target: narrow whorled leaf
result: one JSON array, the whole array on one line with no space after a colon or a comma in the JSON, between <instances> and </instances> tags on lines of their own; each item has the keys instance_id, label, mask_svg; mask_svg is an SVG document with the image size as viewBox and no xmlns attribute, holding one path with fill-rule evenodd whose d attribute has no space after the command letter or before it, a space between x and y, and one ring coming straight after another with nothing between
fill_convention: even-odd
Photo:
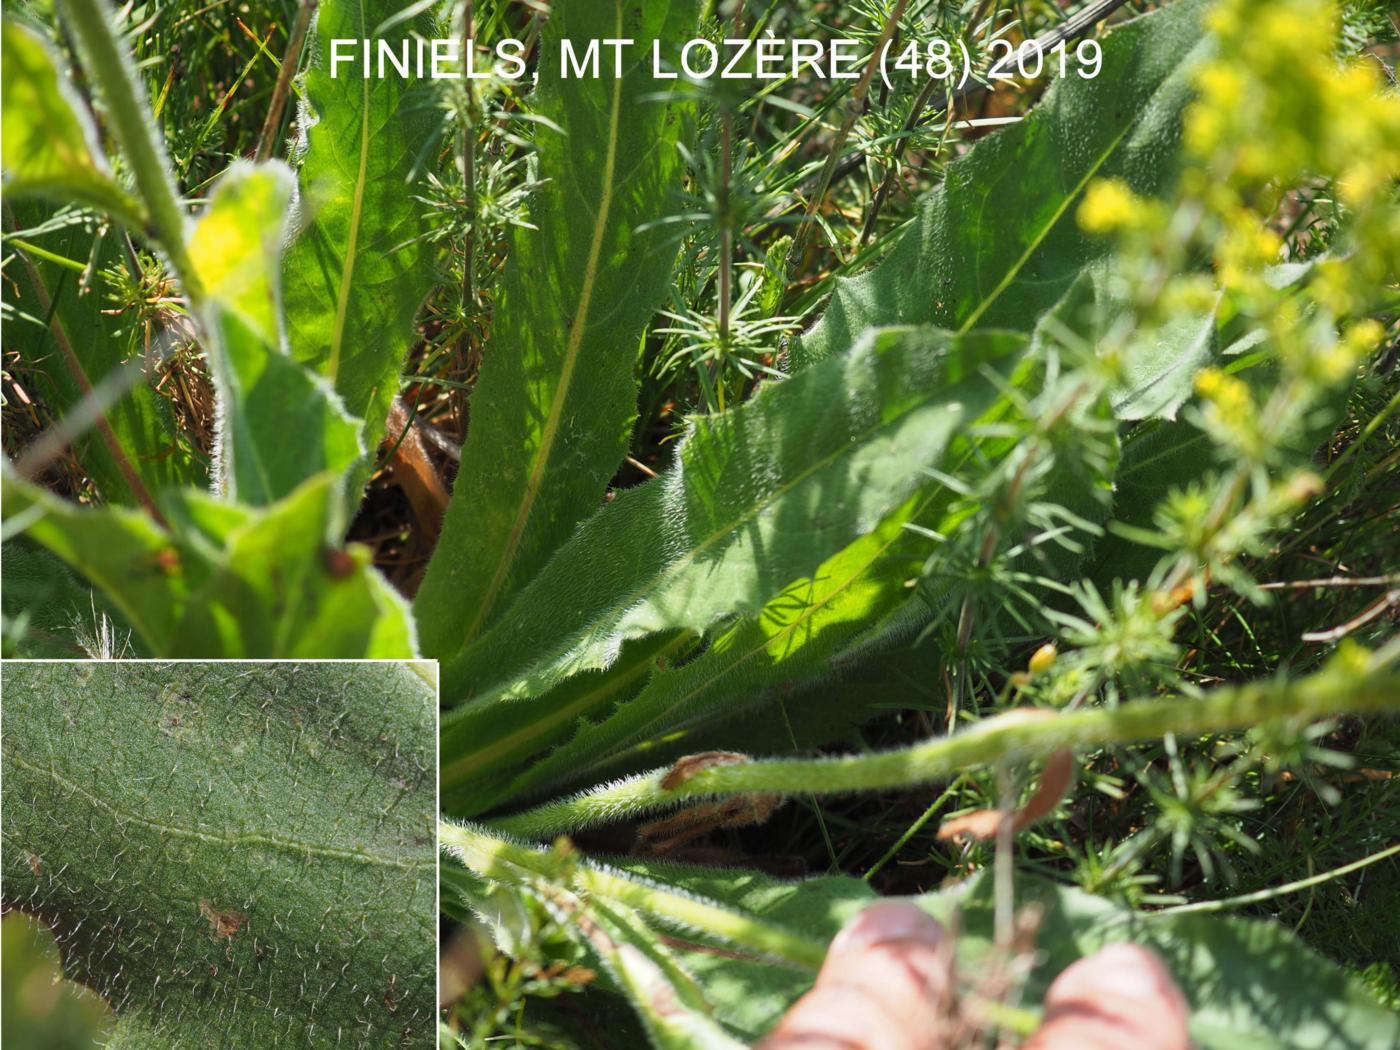
<instances>
[{"instance_id":1,"label":"narrow whorled leaf","mask_svg":"<svg viewBox=\"0 0 1400 1050\"><path fill-rule=\"evenodd\" d=\"M104 272L126 264L119 233L98 231L91 220L71 210L56 213L45 201L6 201L6 234L24 243L6 243L6 312L2 327L5 346L18 355L12 369L20 386L39 404L45 420L75 423L88 411L101 407L92 424L78 431L69 446L102 500L127 506L148 502L163 488L208 483L208 459L182 435L169 401L155 388L162 380L161 352L185 334L134 323L131 310L117 312ZM85 284L83 270L90 265L92 277Z\"/></svg>"},{"instance_id":2,"label":"narrow whorled leaf","mask_svg":"<svg viewBox=\"0 0 1400 1050\"><path fill-rule=\"evenodd\" d=\"M67 974L102 993L116 1009L119 1027L110 1046L159 1050L205 1047L373 1048L429 1045L435 1021L436 921L434 810L435 694L425 679L403 664L5 663L3 865L4 905L36 914L54 927Z\"/></svg>"},{"instance_id":3,"label":"narrow whorled leaf","mask_svg":"<svg viewBox=\"0 0 1400 1050\"><path fill-rule=\"evenodd\" d=\"M413 318L434 283L431 251L422 239L427 229L424 204L415 199L413 180L433 153L441 117L431 85L414 77L364 75L357 47L352 60L332 66L333 40L363 41L415 55L419 37L434 36L426 16L400 21L378 34L377 27L405 8L404 0L322 0L318 7L312 63L299 119L297 233L285 256L283 291L290 354L331 381L350 414L363 421L364 448L372 457L383 433L390 403L397 391L403 360L414 339ZM369 463L357 470L349 495L356 501Z\"/></svg>"},{"instance_id":4,"label":"narrow whorled leaf","mask_svg":"<svg viewBox=\"0 0 1400 1050\"><path fill-rule=\"evenodd\" d=\"M537 133L539 177L546 180L531 202L530 220L537 230L515 229L492 325L492 341L472 397L471 429L440 542L417 599L426 653L448 660L477 639L584 517L596 510L625 452L636 399L636 346L649 318L666 293L677 246L669 233L651 224L674 209L683 166L678 147L686 106L661 99L648 67L653 42L660 41L664 56L693 33L697 16L696 0L664 0L643 4L619 0L587 0L556 5L541 42L542 64L533 109L543 123ZM620 77L607 57L596 77L563 79L558 62L565 41L582 53L605 38L636 41L625 53Z\"/></svg>"},{"instance_id":5,"label":"narrow whorled leaf","mask_svg":"<svg viewBox=\"0 0 1400 1050\"><path fill-rule=\"evenodd\" d=\"M3 114L0 141L0 161L3 165L6 197L38 195L62 202L78 202L98 209L137 231L145 230L144 208L117 183L108 166L84 104L76 96L54 55L36 32L7 18L0 29L5 74L0 85L0 110Z\"/></svg>"},{"instance_id":6,"label":"narrow whorled leaf","mask_svg":"<svg viewBox=\"0 0 1400 1050\"><path fill-rule=\"evenodd\" d=\"M219 500L193 490L168 494L162 506L176 530L167 533L145 515L121 508L83 509L6 475L4 486L5 513L12 518L36 516L25 532L82 574L108 598L140 637L148 653L159 656L404 658L415 654L416 642L407 606L371 566L368 551L362 548L334 549L344 526L339 477L319 474L276 505L257 510Z\"/></svg>"},{"instance_id":7,"label":"narrow whorled leaf","mask_svg":"<svg viewBox=\"0 0 1400 1050\"><path fill-rule=\"evenodd\" d=\"M1056 81L1042 102L1023 121L986 138L949 166L943 183L923 200L912 226L880 264L854 278L840 280L822 319L794 343L793 360L797 367L843 350L866 326L932 323L955 330L992 325L1030 332L1038 317L1058 300L1086 264L1106 254L1110 241L1081 233L1073 213L1083 190L1093 178L1115 176L1143 194L1158 194L1173 183L1182 112L1191 97L1190 72L1211 46L1199 23L1204 0L1178 0L1162 10L1114 28L1103 41L1103 69L1092 80L1073 76Z\"/></svg>"},{"instance_id":8,"label":"narrow whorled leaf","mask_svg":"<svg viewBox=\"0 0 1400 1050\"><path fill-rule=\"evenodd\" d=\"M923 486L961 427L981 414L996 396L996 386L982 371L997 361L1006 364L1024 344L1019 336L991 332L958 337L934 330L907 329L873 332L848 353L760 391L751 401L726 413L693 419L671 469L654 481L624 493L583 525L494 627L460 657L444 665L444 696L537 695L574 671L607 666L627 639L673 628L705 629L725 614L758 612L772 597L879 524Z\"/></svg>"},{"instance_id":9,"label":"narrow whorled leaf","mask_svg":"<svg viewBox=\"0 0 1400 1050\"><path fill-rule=\"evenodd\" d=\"M360 457L359 426L347 413L329 382L286 354L282 348L279 284L280 254L294 179L279 162L255 166L239 163L227 170L188 242L188 254L206 294L203 311L218 346L209 359L220 390L220 478L226 498L261 506L287 496L307 479L323 471L342 474Z\"/></svg>"}]
</instances>

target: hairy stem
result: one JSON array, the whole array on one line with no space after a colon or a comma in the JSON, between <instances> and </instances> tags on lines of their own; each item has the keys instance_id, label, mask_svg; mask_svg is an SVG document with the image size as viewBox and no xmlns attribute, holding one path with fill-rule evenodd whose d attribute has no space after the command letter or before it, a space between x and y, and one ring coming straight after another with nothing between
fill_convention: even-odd
<instances>
[{"instance_id":1,"label":"hairy stem","mask_svg":"<svg viewBox=\"0 0 1400 1050\"><path fill-rule=\"evenodd\" d=\"M1202 697L1139 701L1115 708L1077 711L1050 717L1031 717L1017 710L981 721L965 731L900 749L870 754L814 759L774 759L705 768L671 789L661 787L669 769L658 769L492 822L494 827L522 837L544 837L676 806L685 800L739 794L832 794L913 786L955 774L970 766L991 764L1010 756L1025 762L1068 749L1088 749L1155 738L1171 733L1186 735L1245 728L1273 718L1296 717L1312 720L1348 713L1400 710L1400 674L1328 670L1297 681L1276 680L1216 690Z\"/></svg>"},{"instance_id":2,"label":"hairy stem","mask_svg":"<svg viewBox=\"0 0 1400 1050\"><path fill-rule=\"evenodd\" d=\"M544 880L586 897L601 898L620 903L673 925L704 932L764 954L813 970L820 966L827 948L823 941L796 934L738 910L640 878L611 871L566 852L539 849L500 837L481 825L443 821L439 825L439 841L442 847L472 870L485 877L512 884L529 883Z\"/></svg>"},{"instance_id":3,"label":"hairy stem","mask_svg":"<svg viewBox=\"0 0 1400 1050\"><path fill-rule=\"evenodd\" d=\"M130 165L139 192L149 212L152 228L150 232L161 244L192 301L203 299L201 285L186 252L186 214L169 169L167 156L144 105L136 76L118 36L118 32L104 0L57 0L70 30L77 38L87 62L87 70L103 98L109 123Z\"/></svg>"}]
</instances>

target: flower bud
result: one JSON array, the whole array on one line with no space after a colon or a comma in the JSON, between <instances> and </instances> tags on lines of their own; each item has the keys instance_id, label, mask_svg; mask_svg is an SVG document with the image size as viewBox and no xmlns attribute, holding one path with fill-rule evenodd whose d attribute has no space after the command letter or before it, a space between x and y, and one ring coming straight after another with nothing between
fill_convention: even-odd
<instances>
[{"instance_id":1,"label":"flower bud","mask_svg":"<svg viewBox=\"0 0 1400 1050\"><path fill-rule=\"evenodd\" d=\"M1058 650L1054 643L1046 643L1037 649L1030 659L1028 666L1030 672L1034 675L1039 675L1048 671L1053 664L1058 654Z\"/></svg>"}]
</instances>

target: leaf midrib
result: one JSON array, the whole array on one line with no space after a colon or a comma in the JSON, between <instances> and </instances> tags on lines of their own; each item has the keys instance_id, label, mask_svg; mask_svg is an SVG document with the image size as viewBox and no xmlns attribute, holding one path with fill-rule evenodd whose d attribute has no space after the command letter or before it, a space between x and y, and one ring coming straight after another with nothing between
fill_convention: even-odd
<instances>
[{"instance_id":1,"label":"leaf midrib","mask_svg":"<svg viewBox=\"0 0 1400 1050\"><path fill-rule=\"evenodd\" d=\"M346 250L338 293L328 368L328 374L333 385L337 378L348 313L348 305L356 258L366 182L370 136L370 90L368 78L362 78L361 127L358 169L349 224ZM359 0L360 26L366 25L364 1Z\"/></svg>"},{"instance_id":2,"label":"leaf midrib","mask_svg":"<svg viewBox=\"0 0 1400 1050\"><path fill-rule=\"evenodd\" d=\"M410 861L377 853L316 844L263 832L245 832L237 834L220 834L166 824L120 810L49 767L28 761L14 752L8 752L7 758L33 772L49 777L68 791L82 796L94 807L105 812L122 824L138 824L168 836L219 845L251 845L301 856L314 856L337 860L410 870L436 868L436 860Z\"/></svg>"},{"instance_id":3,"label":"leaf midrib","mask_svg":"<svg viewBox=\"0 0 1400 1050\"><path fill-rule=\"evenodd\" d=\"M810 464L791 479L749 506L698 542L687 552L648 577L644 583L634 588L625 598L612 603L613 608L631 609L646 594L660 591L679 574L713 546L728 537L778 502L816 473L824 471L834 463L857 453L874 434L900 423L913 413L925 409L948 393L941 388L927 391L898 415L881 419L854 436L840 447ZM596 642L600 631L596 628L579 632L586 641L581 648L587 648ZM941 408L961 410L964 406L963 400L953 399L941 402ZM528 666L515 676L513 681L517 681L540 666L538 662ZM617 623L607 626L607 632L616 631ZM543 663L551 663L558 657L547 657Z\"/></svg>"},{"instance_id":4,"label":"leaf midrib","mask_svg":"<svg viewBox=\"0 0 1400 1050\"><path fill-rule=\"evenodd\" d=\"M968 332L1005 291L1021 272L1052 230L1057 226L1072 202L1078 198L1089 182L1102 168L1116 151L1128 133L1140 122L1142 114L1140 109L1136 117L1126 124L1120 133L1111 140L1096 160L1048 218L1023 252L1008 269L999 283L957 329L959 335Z\"/></svg>"},{"instance_id":5,"label":"leaf midrib","mask_svg":"<svg viewBox=\"0 0 1400 1050\"><path fill-rule=\"evenodd\" d=\"M576 367L592 297L613 197L623 81L618 75L614 80L608 120L608 139L602 175L602 191L578 301L569 333L564 362L524 493L491 580L459 648L460 653L479 632L496 602L524 533L525 527L539 494L544 472L550 459ZM615 0L615 36L621 37L623 19L621 0Z\"/></svg>"},{"instance_id":6,"label":"leaf midrib","mask_svg":"<svg viewBox=\"0 0 1400 1050\"><path fill-rule=\"evenodd\" d=\"M791 622L737 656L734 660L715 670L668 707L672 711L688 703L758 655L770 649L774 643L786 638L805 625L822 610L842 598L853 585L866 578L872 566L883 559L902 535L900 528L823 597L811 603ZM914 521L925 513L937 498L942 489L933 489L916 499L905 520ZM613 761L641 735L645 734L658 718L654 718L626 742L603 758L602 762ZM523 773L512 788L512 794L534 787ZM977 451L972 448L965 452L953 472L962 469ZM577 704L570 708L571 715L586 715L587 709L579 710ZM616 688L602 692L601 700L616 695ZM597 690L589 696L596 696Z\"/></svg>"}]
</instances>

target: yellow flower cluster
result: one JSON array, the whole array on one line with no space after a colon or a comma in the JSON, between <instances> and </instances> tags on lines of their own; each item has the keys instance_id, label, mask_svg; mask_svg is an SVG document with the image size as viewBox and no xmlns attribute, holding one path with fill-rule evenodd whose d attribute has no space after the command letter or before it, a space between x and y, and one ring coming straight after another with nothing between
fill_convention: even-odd
<instances>
[{"instance_id":1,"label":"yellow flower cluster","mask_svg":"<svg viewBox=\"0 0 1400 1050\"><path fill-rule=\"evenodd\" d=\"M1200 100L1187 118L1187 148L1219 174L1258 184L1275 180L1290 183L1307 174L1336 175L1353 207L1370 203L1389 190L1400 167L1400 100L1384 90L1380 68L1374 59L1343 65L1329 52L1339 29L1335 5L1329 0L1223 0L1208 14L1208 26L1220 42L1219 54L1196 77Z\"/></svg>"},{"instance_id":2,"label":"yellow flower cluster","mask_svg":"<svg viewBox=\"0 0 1400 1050\"><path fill-rule=\"evenodd\" d=\"M1212 367L1202 370L1195 378L1195 388L1207 404L1205 420L1221 441L1235 447L1247 458L1254 459L1262 457L1267 452L1258 424L1258 411L1250 388L1244 381L1217 368Z\"/></svg>"}]
</instances>

